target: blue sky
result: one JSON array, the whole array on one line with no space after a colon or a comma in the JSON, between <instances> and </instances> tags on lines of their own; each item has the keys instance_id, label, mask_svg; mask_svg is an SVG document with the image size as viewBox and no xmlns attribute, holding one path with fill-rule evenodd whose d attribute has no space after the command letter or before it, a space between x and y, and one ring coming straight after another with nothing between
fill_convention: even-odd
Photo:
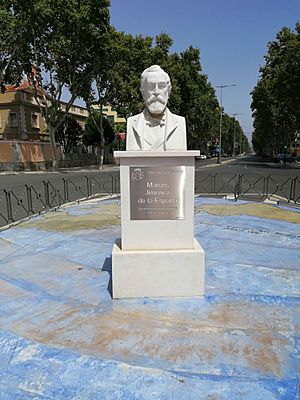
<instances>
[{"instance_id":1,"label":"blue sky","mask_svg":"<svg viewBox=\"0 0 300 400\"><path fill-rule=\"evenodd\" d=\"M128 33L155 36L161 32L167 32L175 42L171 50L179 52L191 45L200 49L200 53L202 69L213 86L224 84L237 84L237 87L223 89L223 107L228 114L242 113L236 116L248 137L251 137L252 127L252 122L250 106L251 100L250 94L257 81L259 74L259 66L264 64L264 56L267 52L267 43L274 40L278 31L284 26L294 29L296 22L300 20L300 0L153 0L149 1L137 0L111 0L111 22L118 30ZM217 95L220 100L220 90L217 88Z\"/></svg>"}]
</instances>

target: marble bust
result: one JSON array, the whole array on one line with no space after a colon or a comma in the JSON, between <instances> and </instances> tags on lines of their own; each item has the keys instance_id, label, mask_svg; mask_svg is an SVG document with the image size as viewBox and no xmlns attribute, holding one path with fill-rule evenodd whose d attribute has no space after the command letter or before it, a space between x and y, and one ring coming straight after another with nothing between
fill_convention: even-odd
<instances>
[{"instance_id":1,"label":"marble bust","mask_svg":"<svg viewBox=\"0 0 300 400\"><path fill-rule=\"evenodd\" d=\"M171 83L169 75L158 65L153 65L142 72L141 79L141 91L145 104L145 108L141 113L128 118L127 123L126 150L133 151L155 151L178 150L186 150L186 127L185 118L174 114L167 108L167 104L171 90Z\"/></svg>"}]
</instances>

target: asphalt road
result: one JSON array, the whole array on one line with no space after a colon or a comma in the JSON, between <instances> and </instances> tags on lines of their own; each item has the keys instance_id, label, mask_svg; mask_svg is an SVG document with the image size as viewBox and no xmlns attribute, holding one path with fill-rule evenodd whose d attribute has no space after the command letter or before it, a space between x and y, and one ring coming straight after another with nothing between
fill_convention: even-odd
<instances>
[{"instance_id":1,"label":"asphalt road","mask_svg":"<svg viewBox=\"0 0 300 400\"><path fill-rule=\"evenodd\" d=\"M64 203L81 199L98 194L105 195L119 193L119 168L115 166L106 166L101 171L94 167L66 169L55 172L28 172L0 173L0 226L16 221L29 215L46 210L51 207L59 206ZM240 198L262 200L268 197L279 201L294 200L300 203L300 163L284 165L268 162L264 162L253 156L239 158L223 158L221 164L217 164L217 159L201 160L196 160L195 189L196 193L221 196L237 194Z\"/></svg>"},{"instance_id":2,"label":"asphalt road","mask_svg":"<svg viewBox=\"0 0 300 400\"><path fill-rule=\"evenodd\" d=\"M202 164L202 160L197 160L196 165L196 189L196 193L211 195L227 195L231 196L235 194L240 198L250 200L264 200L267 198L273 201L296 203L300 203L300 163L287 163L286 165L269 162L264 161L255 156L246 156L248 157L227 158L223 158L221 164L217 164L217 159L206 160L206 164Z\"/></svg>"},{"instance_id":3,"label":"asphalt road","mask_svg":"<svg viewBox=\"0 0 300 400\"><path fill-rule=\"evenodd\" d=\"M246 173L254 173L266 175L276 175L287 176L292 177L299 176L300 172L300 163L288 163L284 166L283 164L277 164L273 162L263 160L253 155L241 157L221 158L221 164L218 164L216 158L205 160L196 160L196 166L195 164L196 171L209 168L216 168L218 173L229 172L241 174Z\"/></svg>"}]
</instances>

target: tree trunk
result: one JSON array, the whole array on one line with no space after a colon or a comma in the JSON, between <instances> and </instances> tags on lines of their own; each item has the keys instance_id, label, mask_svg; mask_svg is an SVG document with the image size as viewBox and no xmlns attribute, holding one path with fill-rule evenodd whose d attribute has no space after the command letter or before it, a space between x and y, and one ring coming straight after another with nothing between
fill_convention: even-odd
<instances>
[{"instance_id":1,"label":"tree trunk","mask_svg":"<svg viewBox=\"0 0 300 400\"><path fill-rule=\"evenodd\" d=\"M103 169L104 159L104 139L103 139L101 144L100 146L100 150L99 165L99 169Z\"/></svg>"},{"instance_id":2,"label":"tree trunk","mask_svg":"<svg viewBox=\"0 0 300 400\"><path fill-rule=\"evenodd\" d=\"M103 106L102 102L100 105L100 142L100 156L99 169L103 169L104 155L104 143L103 126L103 114L102 112Z\"/></svg>"},{"instance_id":3,"label":"tree trunk","mask_svg":"<svg viewBox=\"0 0 300 400\"><path fill-rule=\"evenodd\" d=\"M52 166L53 170L57 170L58 168L58 164L56 154L56 149L55 132L55 128L49 124L49 134L51 150L52 162Z\"/></svg>"}]
</instances>

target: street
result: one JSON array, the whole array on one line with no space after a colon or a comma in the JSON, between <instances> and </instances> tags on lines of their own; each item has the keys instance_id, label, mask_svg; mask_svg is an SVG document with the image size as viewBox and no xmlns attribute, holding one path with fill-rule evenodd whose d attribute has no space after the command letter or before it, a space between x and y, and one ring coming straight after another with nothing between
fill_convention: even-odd
<instances>
[{"instance_id":1,"label":"street","mask_svg":"<svg viewBox=\"0 0 300 400\"><path fill-rule=\"evenodd\" d=\"M208 195L227 195L231 196L234 195L240 198L248 200L264 200L266 199L283 202L299 203L300 199L300 163L287 163L286 165L263 161L256 156L250 155L250 156L231 158L222 158L222 164L216 164L216 159L200 160L196 160L195 188L195 192Z\"/></svg>"},{"instance_id":2,"label":"street","mask_svg":"<svg viewBox=\"0 0 300 400\"><path fill-rule=\"evenodd\" d=\"M0 227L28 216L68 202L86 198L97 194L108 195L119 193L119 166L105 166L103 170L91 167L59 170L58 172L22 172L0 173ZM234 196L244 199L257 200L272 199L276 201L283 201L300 202L300 163L283 165L270 162L263 162L255 156L245 156L247 157L221 158L221 164L217 164L217 158L195 161L195 193L212 196Z\"/></svg>"},{"instance_id":3,"label":"street","mask_svg":"<svg viewBox=\"0 0 300 400\"><path fill-rule=\"evenodd\" d=\"M262 161L254 155L248 155L250 156L239 157L221 158L221 164L217 164L217 159L215 158L210 159L206 160L196 160L196 172L204 169L213 167L217 168L217 173L235 173L240 174L247 173L251 173L267 175L279 175L284 176L295 177L300 175L300 163L287 163L285 167L283 164L277 164L273 162L266 162Z\"/></svg>"}]
</instances>

